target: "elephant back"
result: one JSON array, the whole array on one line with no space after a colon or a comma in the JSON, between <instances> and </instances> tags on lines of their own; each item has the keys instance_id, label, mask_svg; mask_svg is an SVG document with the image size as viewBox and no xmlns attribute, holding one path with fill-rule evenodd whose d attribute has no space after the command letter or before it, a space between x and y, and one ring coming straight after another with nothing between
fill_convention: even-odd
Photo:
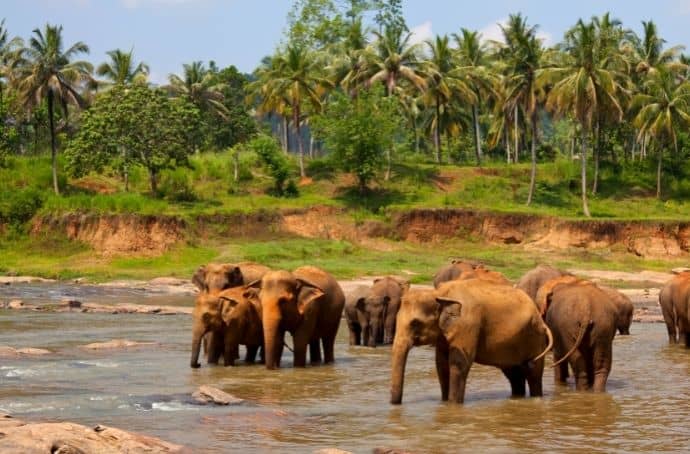
<instances>
[{"instance_id":1,"label":"elephant back","mask_svg":"<svg viewBox=\"0 0 690 454\"><path fill-rule=\"evenodd\" d=\"M539 289L548 281L571 274L548 265L540 265L526 273L518 280L516 287L522 290L536 302Z\"/></svg>"}]
</instances>

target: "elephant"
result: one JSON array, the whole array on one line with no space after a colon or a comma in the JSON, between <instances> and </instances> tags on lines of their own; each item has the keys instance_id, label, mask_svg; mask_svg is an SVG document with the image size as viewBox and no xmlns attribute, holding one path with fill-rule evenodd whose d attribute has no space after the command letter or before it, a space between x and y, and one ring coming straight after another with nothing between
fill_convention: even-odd
<instances>
[{"instance_id":1,"label":"elephant","mask_svg":"<svg viewBox=\"0 0 690 454\"><path fill-rule=\"evenodd\" d=\"M504 275L499 272L487 269L483 267L479 267L473 270L463 271L455 280L479 279L485 281L492 282L496 284L505 285L513 285Z\"/></svg>"},{"instance_id":2,"label":"elephant","mask_svg":"<svg viewBox=\"0 0 690 454\"><path fill-rule=\"evenodd\" d=\"M193 276L192 281L200 291L200 296L214 294L226 289L244 285L260 279L271 268L252 262L241 262L237 264L223 263L225 264L212 263L199 267ZM217 364L224 349L223 331L220 327L216 329L212 329L202 336L208 364Z\"/></svg>"},{"instance_id":3,"label":"elephant","mask_svg":"<svg viewBox=\"0 0 690 454\"><path fill-rule=\"evenodd\" d=\"M372 287L367 289L366 293L361 293L347 302L345 312L350 330L351 345L366 345L370 347L375 347L377 343L392 344L394 335L396 318L402 296L408 290L410 285L408 281L401 281L391 276L375 279ZM361 339L357 338L361 332Z\"/></svg>"},{"instance_id":4,"label":"elephant","mask_svg":"<svg viewBox=\"0 0 690 454\"><path fill-rule=\"evenodd\" d=\"M612 344L617 328L617 307L611 300L611 296L591 282L580 280L575 281L555 283L545 295L545 321L553 333L554 339L554 376L556 384L564 384L568 376L568 363L572 369L575 377L577 390L591 389L597 392L604 392L612 364Z\"/></svg>"},{"instance_id":5,"label":"elephant","mask_svg":"<svg viewBox=\"0 0 690 454\"><path fill-rule=\"evenodd\" d=\"M344 312L349 332L349 345L355 346L362 344L362 325L359 319L357 307L358 301L366 299L370 289L370 286L364 285L359 285L346 294L346 300L344 308Z\"/></svg>"},{"instance_id":6,"label":"elephant","mask_svg":"<svg viewBox=\"0 0 690 454\"><path fill-rule=\"evenodd\" d=\"M463 272L470 271L483 267L483 264L477 261L461 259L453 259L450 264L444 266L438 270L433 279L433 284L435 288L438 288L442 283L453 280L459 277Z\"/></svg>"},{"instance_id":7,"label":"elephant","mask_svg":"<svg viewBox=\"0 0 690 454\"><path fill-rule=\"evenodd\" d=\"M548 265L540 265L530 270L521 277L516 284L515 287L521 289L531 297L535 302L540 287L550 280L563 276L572 275L570 274Z\"/></svg>"},{"instance_id":8,"label":"elephant","mask_svg":"<svg viewBox=\"0 0 690 454\"><path fill-rule=\"evenodd\" d=\"M400 404L402 400L405 368L408 354L413 346L436 345L436 367L441 389L442 400L457 403L464 403L465 384L471 366L474 362L500 368L510 382L513 397L524 397L526 393L525 380L529 385L530 396L541 396L544 358L553 345L553 338L549 329L543 321L532 300L522 291L512 287L478 279L467 279L444 283L438 290L411 290L404 295L397 319L397 329L393 346L391 388L391 404Z\"/></svg>"},{"instance_id":9,"label":"elephant","mask_svg":"<svg viewBox=\"0 0 690 454\"><path fill-rule=\"evenodd\" d=\"M294 358L294 367L306 367L306 350L309 345L311 364L317 364L321 362L320 340L323 346L324 363L332 363L334 359L334 345L345 302L345 297L338 283L330 274L316 267L304 266L290 272L282 270L268 272L263 278L252 285L259 288L259 297L262 310L262 322L264 331L265 361L267 369L279 368L284 342L284 334L287 330L293 336Z\"/></svg>"},{"instance_id":10,"label":"elephant","mask_svg":"<svg viewBox=\"0 0 690 454\"><path fill-rule=\"evenodd\" d=\"M206 333L214 332L223 334L217 337L224 339L223 352L225 366L235 366L235 359L239 357L238 349L239 345L245 345L247 350L245 361L252 364L255 360L257 352L263 344L263 336L258 295L255 289L243 287L234 287L216 293L199 295L193 313L193 344L190 365L193 369L200 367L198 360L200 349L201 340Z\"/></svg>"},{"instance_id":11,"label":"elephant","mask_svg":"<svg viewBox=\"0 0 690 454\"><path fill-rule=\"evenodd\" d=\"M630 299L626 295L614 288L602 285L598 287L605 292L610 297L612 302L616 305L617 311L617 326L618 332L622 335L629 335L634 312L634 306Z\"/></svg>"},{"instance_id":12,"label":"elephant","mask_svg":"<svg viewBox=\"0 0 690 454\"><path fill-rule=\"evenodd\" d=\"M661 288L659 296L659 302L668 331L669 343L674 344L682 342L690 349L690 323L688 298L690 297L690 271L685 271L675 276L670 280Z\"/></svg>"}]
</instances>

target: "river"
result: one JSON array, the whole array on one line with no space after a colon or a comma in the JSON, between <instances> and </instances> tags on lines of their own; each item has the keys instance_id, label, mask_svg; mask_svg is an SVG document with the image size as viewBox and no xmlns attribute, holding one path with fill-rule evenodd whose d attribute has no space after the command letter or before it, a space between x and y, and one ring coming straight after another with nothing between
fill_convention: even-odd
<instances>
[{"instance_id":1,"label":"river","mask_svg":"<svg viewBox=\"0 0 690 454\"><path fill-rule=\"evenodd\" d=\"M409 359L402 406L389 405L390 348L350 347L344 321L337 337L335 365L293 370L290 351L285 351L282 370L268 372L261 365L189 369L191 316L173 315L51 313L0 310L0 346L48 348L56 353L43 357L0 359L0 410L30 421L72 421L91 426L102 424L152 435L190 447L195 452L310 452L328 446L365 454L376 447L400 448L415 452L513 452L546 451L639 452L686 451L690 437L690 386L690 351L668 345L664 324L632 324L632 335L615 338L613 369L606 394L578 393L570 387L554 389L552 369L548 368L544 375L545 397L537 399L509 399L510 387L499 370L475 365L470 373L464 406L441 403L431 347L413 349ZM16 298L35 304L54 303L67 296L86 302L125 302L141 304L192 305L193 296L152 296L143 291L59 284L23 284L0 288L0 301ZM247 401L243 405L227 407L198 406L189 397L201 384L213 385ZM156 342L160 345L109 351L87 351L78 346L117 338Z\"/></svg>"}]
</instances>

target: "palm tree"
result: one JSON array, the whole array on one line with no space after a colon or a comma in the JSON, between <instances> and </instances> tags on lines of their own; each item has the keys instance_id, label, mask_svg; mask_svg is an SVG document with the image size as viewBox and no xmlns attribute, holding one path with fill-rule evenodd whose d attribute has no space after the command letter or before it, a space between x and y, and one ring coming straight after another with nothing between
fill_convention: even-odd
<instances>
[{"instance_id":1,"label":"palm tree","mask_svg":"<svg viewBox=\"0 0 690 454\"><path fill-rule=\"evenodd\" d=\"M275 72L279 63L278 54L272 56L268 56L264 58L254 74L255 80L247 85L247 94L246 102L251 105L256 105L257 114L262 115L269 115L274 114L278 116L280 120L279 128L281 135L281 143L284 153L288 153L289 138L288 133L288 122L291 114L289 102L284 93L279 93L274 90L275 86L272 84L274 71Z\"/></svg>"},{"instance_id":2,"label":"palm tree","mask_svg":"<svg viewBox=\"0 0 690 454\"><path fill-rule=\"evenodd\" d=\"M481 147L481 134L479 120L479 108L482 93L491 93L493 84L495 78L488 69L488 51L486 45L482 40L479 32L462 28L460 35L452 34L457 44L458 67L455 72L462 78L475 94L475 102L472 103L472 115L474 135L475 151L475 156L479 166L481 163L482 150Z\"/></svg>"},{"instance_id":3,"label":"palm tree","mask_svg":"<svg viewBox=\"0 0 690 454\"><path fill-rule=\"evenodd\" d=\"M47 101L51 140L53 186L55 193L59 194L57 174L57 147L56 143L54 110L56 105L62 108L65 118L68 113L68 105L83 107L83 100L78 91L82 83L91 79L93 68L90 63L83 61L71 61L76 55L89 52L88 46L80 41L63 51L62 26L53 26L47 23L44 30L34 29L25 52L27 56L27 65L23 68L19 85L25 104L31 107L36 107L45 100Z\"/></svg>"},{"instance_id":4,"label":"palm tree","mask_svg":"<svg viewBox=\"0 0 690 454\"><path fill-rule=\"evenodd\" d=\"M135 65L133 58L133 50L126 52L119 49L108 51L107 54L110 58L110 62L105 62L97 67L96 72L99 76L107 78L113 85L127 85L135 83L145 82L149 73L149 69L148 65L142 62Z\"/></svg>"},{"instance_id":5,"label":"palm tree","mask_svg":"<svg viewBox=\"0 0 690 454\"><path fill-rule=\"evenodd\" d=\"M425 63L425 71L428 80L425 95L428 104L433 105L434 113L432 124L436 162L441 163L440 133L442 124L442 115L447 113L449 103L454 98L474 104L476 103L476 95L463 79L453 77L453 72L456 65L453 57L453 53L449 45L449 36L438 36L433 40L426 41L430 57Z\"/></svg>"},{"instance_id":6,"label":"palm tree","mask_svg":"<svg viewBox=\"0 0 690 454\"><path fill-rule=\"evenodd\" d=\"M333 85L338 85L352 97L356 96L358 89L366 81L366 71L367 53L369 50L366 36L367 31L362 24L361 18L357 18L349 25L348 32L344 41L334 51L335 56L329 66L328 71L332 75L333 81Z\"/></svg>"},{"instance_id":7,"label":"palm tree","mask_svg":"<svg viewBox=\"0 0 690 454\"><path fill-rule=\"evenodd\" d=\"M536 144L538 136L538 108L543 96L543 91L536 78L536 74L542 68L544 52L541 41L536 35L537 26L527 27L527 19L518 14L509 16L508 26L501 26L506 44L504 56L508 71L506 108L517 112L520 108L529 119L531 127L531 163L530 182L527 205L531 204L533 197L536 181Z\"/></svg>"},{"instance_id":8,"label":"palm tree","mask_svg":"<svg viewBox=\"0 0 690 454\"><path fill-rule=\"evenodd\" d=\"M211 112L226 120L228 111L223 103L224 99L223 91L224 85L216 83L212 73L205 68L204 64L200 61L196 61L189 64L183 64L183 77L173 74L169 75L169 84L167 88L174 97L185 97L203 112Z\"/></svg>"},{"instance_id":9,"label":"palm tree","mask_svg":"<svg viewBox=\"0 0 690 454\"><path fill-rule=\"evenodd\" d=\"M683 64L677 60L684 46L675 46L664 50L664 44L667 42L659 36L656 24L652 21L642 21L643 31L643 36L641 40L636 35L631 35L627 37L624 49L630 58L636 73L643 75L653 73L666 66L679 64Z\"/></svg>"},{"instance_id":10,"label":"palm tree","mask_svg":"<svg viewBox=\"0 0 690 454\"><path fill-rule=\"evenodd\" d=\"M407 81L418 89L423 91L426 87L426 82L420 70L422 65L417 56L418 46L410 44L411 34L398 27L386 27L382 33L374 32L376 39L374 44L375 52L371 54L368 63L369 76L368 83L382 82L386 88L387 95L391 96L402 80Z\"/></svg>"},{"instance_id":11,"label":"palm tree","mask_svg":"<svg viewBox=\"0 0 690 454\"><path fill-rule=\"evenodd\" d=\"M288 102L291 111L293 124L296 133L299 152L300 177L306 177L304 162L304 147L301 128L305 108L309 103L316 111L320 108L322 101L322 94L325 89L333 85L326 77L322 76L319 70L319 62L308 49L297 45L288 45L284 53L278 54L275 58L271 70L264 74L267 78L266 86L263 90L267 93L271 93L274 99L282 98Z\"/></svg>"},{"instance_id":12,"label":"palm tree","mask_svg":"<svg viewBox=\"0 0 690 454\"><path fill-rule=\"evenodd\" d=\"M556 66L539 71L538 78L543 78L543 82L553 83L546 105L547 109L560 114L572 116L581 125L581 184L583 212L587 217L591 217L587 201L586 164L587 139L591 135L594 124L601 110L606 108L611 115L621 119L623 114L619 98L624 89L616 80L619 74L608 66L607 61L597 58L597 32L595 23L585 23L580 19L574 27L566 33L565 41L562 45L562 62L558 62Z\"/></svg>"},{"instance_id":13,"label":"palm tree","mask_svg":"<svg viewBox=\"0 0 690 454\"><path fill-rule=\"evenodd\" d=\"M661 180L663 153L664 148L673 145L677 154L678 148L677 130L681 127L686 128L690 127L690 81L684 80L680 81L671 69L657 66L645 83L645 93L638 94L633 101L633 109L639 109L634 121L635 126L639 128L640 136L647 134L656 140L658 145L657 182L657 198L661 198Z\"/></svg>"},{"instance_id":14,"label":"palm tree","mask_svg":"<svg viewBox=\"0 0 690 454\"><path fill-rule=\"evenodd\" d=\"M2 100L3 94L3 84L7 84L11 82L16 73L16 69L23 63L22 57L23 51L23 41L18 36L10 39L4 18L0 23L0 101Z\"/></svg>"}]
</instances>

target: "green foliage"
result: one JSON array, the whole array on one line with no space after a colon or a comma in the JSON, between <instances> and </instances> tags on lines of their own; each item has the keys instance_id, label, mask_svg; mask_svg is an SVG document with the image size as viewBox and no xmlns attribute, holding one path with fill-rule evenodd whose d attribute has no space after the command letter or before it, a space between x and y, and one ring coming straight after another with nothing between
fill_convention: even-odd
<instances>
[{"instance_id":1,"label":"green foliage","mask_svg":"<svg viewBox=\"0 0 690 454\"><path fill-rule=\"evenodd\" d=\"M134 165L141 165L148 170L152 193L157 193L157 175L164 169L187 164L189 155L193 150L199 124L199 110L185 99L169 99L163 92L143 86L134 86L130 88L116 87L99 97L92 108L83 115L81 128L66 150L68 166L73 176L84 175L93 170L100 171L108 164L115 164L124 169Z\"/></svg>"},{"instance_id":2,"label":"green foliage","mask_svg":"<svg viewBox=\"0 0 690 454\"><path fill-rule=\"evenodd\" d=\"M274 181L273 193L277 196L293 197L298 195L297 187L293 181L288 181L290 174L290 163L287 157L281 151L279 145L273 137L261 135L249 142L249 148L255 152L267 169Z\"/></svg>"},{"instance_id":3,"label":"green foliage","mask_svg":"<svg viewBox=\"0 0 690 454\"><path fill-rule=\"evenodd\" d=\"M10 191L4 190L0 193L0 222L16 225L20 225L25 223L31 219L39 210L43 204L43 194L40 190L33 188L28 188L21 190L14 190Z\"/></svg>"},{"instance_id":4,"label":"green foliage","mask_svg":"<svg viewBox=\"0 0 690 454\"><path fill-rule=\"evenodd\" d=\"M314 119L313 126L315 135L324 141L329 150L333 153L333 161L345 171L353 172L357 177L360 190L364 191L370 181L380 169L384 161L384 151L393 146L393 139L399 131L400 117L397 108L397 101L390 97L384 97L381 89L360 91L355 99L351 98L342 93L335 93L322 115Z\"/></svg>"}]
</instances>

